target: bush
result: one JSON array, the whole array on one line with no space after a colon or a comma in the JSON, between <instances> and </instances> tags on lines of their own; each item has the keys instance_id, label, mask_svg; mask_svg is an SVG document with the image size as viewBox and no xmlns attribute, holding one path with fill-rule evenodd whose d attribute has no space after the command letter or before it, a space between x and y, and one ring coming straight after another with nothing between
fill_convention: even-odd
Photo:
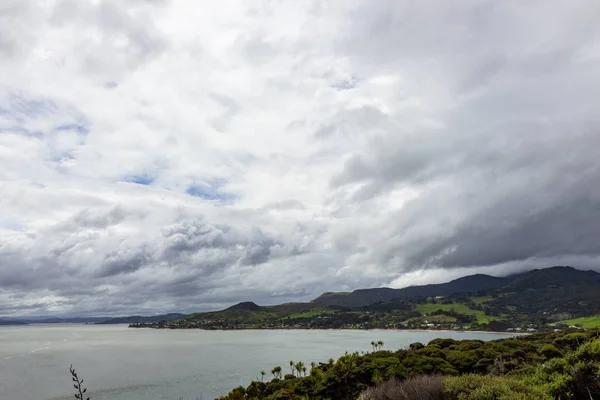
<instances>
[{"instance_id":1,"label":"bush","mask_svg":"<svg viewBox=\"0 0 600 400\"><path fill-rule=\"evenodd\" d=\"M554 396L558 398L593 399L600 398L600 340L596 340L584 344L574 352L563 358L554 358L543 365L538 367L536 372L532 377L526 378L529 384L544 386Z\"/></svg>"},{"instance_id":2,"label":"bush","mask_svg":"<svg viewBox=\"0 0 600 400\"><path fill-rule=\"evenodd\" d=\"M282 389L265 398L265 400L299 400L303 398L299 396L295 394L294 394L292 389Z\"/></svg>"},{"instance_id":3,"label":"bush","mask_svg":"<svg viewBox=\"0 0 600 400\"><path fill-rule=\"evenodd\" d=\"M559 338L554 341L558 347L567 347L572 349L576 349L583 344L588 340L588 336L586 334L578 332L570 333L563 337Z\"/></svg>"},{"instance_id":4,"label":"bush","mask_svg":"<svg viewBox=\"0 0 600 400\"><path fill-rule=\"evenodd\" d=\"M412 350L382 351L364 354L353 353L342 356L337 362L315 365L308 376L295 377L288 375L283 379L276 379L269 382L253 382L246 389L238 388L220 400L296 400L300 399L325 400L355 400L362 394L362 399L398 399L491 400L600 399L600 340L596 339L600 332L591 330L579 332L542 333L487 342L479 341L455 341L444 339L433 340L428 346L418 343L411 344ZM436 373L447 377L443 384L447 392L445 397L423 397L438 393L426 384ZM489 375L485 376L474 375L451 376L475 373ZM376 389L368 389L376 384ZM418 390L422 386L427 390Z\"/></svg>"},{"instance_id":5,"label":"bush","mask_svg":"<svg viewBox=\"0 0 600 400\"><path fill-rule=\"evenodd\" d=\"M428 344L428 346L436 346L442 349L444 349L448 348L457 343L457 341L453 339L447 338L438 338L431 340Z\"/></svg>"},{"instance_id":6,"label":"bush","mask_svg":"<svg viewBox=\"0 0 600 400\"><path fill-rule=\"evenodd\" d=\"M402 381L398 380L393 380L387 381L369 389L361 395L360 400L444 400L443 377L438 375L420 375Z\"/></svg>"},{"instance_id":7,"label":"bush","mask_svg":"<svg viewBox=\"0 0 600 400\"><path fill-rule=\"evenodd\" d=\"M545 345L540 349L539 353L547 359L557 358L562 356L562 354L555 346L548 344L549 345Z\"/></svg>"},{"instance_id":8,"label":"bush","mask_svg":"<svg viewBox=\"0 0 600 400\"><path fill-rule=\"evenodd\" d=\"M544 400L551 400L554 398L542 387L528 385L516 378L510 377L506 377L471 375L464 375L459 377L452 377L445 380L444 387L448 400Z\"/></svg>"},{"instance_id":9,"label":"bush","mask_svg":"<svg viewBox=\"0 0 600 400\"><path fill-rule=\"evenodd\" d=\"M425 347L422 342L417 342L410 344L409 347L412 350L417 350L421 349Z\"/></svg>"}]
</instances>

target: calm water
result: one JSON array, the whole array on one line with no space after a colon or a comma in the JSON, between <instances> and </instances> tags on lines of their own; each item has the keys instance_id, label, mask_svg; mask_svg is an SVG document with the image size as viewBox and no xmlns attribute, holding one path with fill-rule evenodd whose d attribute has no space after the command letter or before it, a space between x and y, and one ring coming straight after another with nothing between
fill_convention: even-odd
<instances>
[{"instance_id":1,"label":"calm water","mask_svg":"<svg viewBox=\"0 0 600 400\"><path fill-rule=\"evenodd\" d=\"M73 364L86 381L84 385L93 400L146 400L213 399L239 385L245 385L260 376L260 370L270 371L275 365L281 365L285 372L289 370L289 360L302 361L306 364L339 357L346 351L369 351L371 340L384 340L386 349L402 348L415 341L427 342L437 337L450 337L458 339L474 338L488 340L507 336L481 333L386 331L218 331L130 329L125 326L61 325L42 325L21 327L0 327L0 400L27 400L72 399L72 386L68 365Z\"/></svg>"}]
</instances>

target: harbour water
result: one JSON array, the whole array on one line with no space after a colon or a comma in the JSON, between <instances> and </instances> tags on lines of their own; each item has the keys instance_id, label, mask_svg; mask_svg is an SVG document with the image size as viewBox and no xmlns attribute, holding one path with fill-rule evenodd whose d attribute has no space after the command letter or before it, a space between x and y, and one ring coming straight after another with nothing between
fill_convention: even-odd
<instances>
[{"instance_id":1,"label":"harbour water","mask_svg":"<svg viewBox=\"0 0 600 400\"><path fill-rule=\"evenodd\" d=\"M69 368L71 363L85 380L84 384L93 400L180 400L213 399L240 385L247 385L251 380L259 378L261 369L268 372L279 364L285 373L289 368L289 361L317 362L339 357L346 352L371 350L370 341L385 341L384 349L399 349L417 341L425 343L437 337L489 340L507 336L500 334L465 332L453 332L322 330L259 330L225 331L132 329L124 325L60 325L0 326L0 400L64 400L74 398Z\"/></svg>"}]
</instances>

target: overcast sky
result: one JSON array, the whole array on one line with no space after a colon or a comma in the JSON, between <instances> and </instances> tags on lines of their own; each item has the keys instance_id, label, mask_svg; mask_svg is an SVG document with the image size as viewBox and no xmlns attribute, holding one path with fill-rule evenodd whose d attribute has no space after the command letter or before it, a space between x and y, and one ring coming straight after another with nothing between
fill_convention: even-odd
<instances>
[{"instance_id":1,"label":"overcast sky","mask_svg":"<svg viewBox=\"0 0 600 400\"><path fill-rule=\"evenodd\" d=\"M215 309L248 299L263 304L312 299L324 291L440 282L477 272L504 275L521 270L559 265L600 268L600 5L599 1L348 1L139 1L0 1L0 315L112 315Z\"/></svg>"}]
</instances>

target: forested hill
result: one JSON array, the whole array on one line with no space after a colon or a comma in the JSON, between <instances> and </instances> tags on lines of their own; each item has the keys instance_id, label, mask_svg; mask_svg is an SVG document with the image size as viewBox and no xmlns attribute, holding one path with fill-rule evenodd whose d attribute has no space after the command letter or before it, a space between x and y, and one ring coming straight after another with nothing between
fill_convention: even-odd
<instances>
[{"instance_id":1,"label":"forested hill","mask_svg":"<svg viewBox=\"0 0 600 400\"><path fill-rule=\"evenodd\" d=\"M371 329L375 328L481 330L525 330L530 331L558 329L566 326L600 327L600 274L592 271L582 271L568 267L554 267L501 278L484 275L473 275L442 284L419 286L397 289L386 288L357 290L350 293L327 293L308 303L288 303L272 306L261 306L251 302L243 302L221 311L198 313L189 315L171 322L134 323L136 327L223 329L278 329L285 328L308 329Z\"/></svg>"},{"instance_id":2,"label":"forested hill","mask_svg":"<svg viewBox=\"0 0 600 400\"><path fill-rule=\"evenodd\" d=\"M325 293L312 301L313 303L321 305L334 305L348 307L354 307L367 306L379 302L388 302L394 299L406 299L418 297L425 297L448 296L455 293L474 292L492 289L497 289L510 283L512 279L491 276L482 274L478 274L459 278L447 283L418 286L413 286L400 289L383 288L363 289L356 290L350 293Z\"/></svg>"},{"instance_id":3,"label":"forested hill","mask_svg":"<svg viewBox=\"0 0 600 400\"><path fill-rule=\"evenodd\" d=\"M538 290L548 286L575 287L592 285L594 286L600 283L600 273L592 271L583 271L570 267L557 266L551 268L534 270L506 277L496 277L480 274L463 277L446 283L407 287L400 289L381 288L361 289L348 293L325 293L313 300L313 303L321 305L334 305L348 307L354 307L367 306L379 302L388 302L394 299L408 299L418 297L426 297L447 296L459 293L473 293L484 292L488 294L496 292L508 292L522 290Z\"/></svg>"}]
</instances>

